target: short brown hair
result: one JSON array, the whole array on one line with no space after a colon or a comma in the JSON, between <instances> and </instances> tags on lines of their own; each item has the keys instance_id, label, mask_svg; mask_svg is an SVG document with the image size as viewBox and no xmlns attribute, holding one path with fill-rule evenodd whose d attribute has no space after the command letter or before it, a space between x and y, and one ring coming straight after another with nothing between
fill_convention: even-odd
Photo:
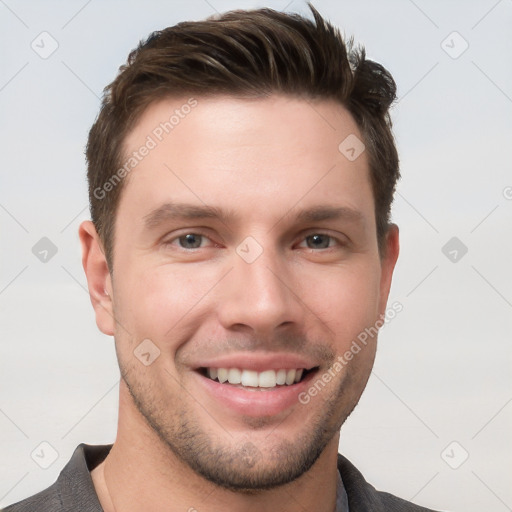
<instances>
[{"instance_id":1,"label":"short brown hair","mask_svg":"<svg viewBox=\"0 0 512 512\"><path fill-rule=\"evenodd\" d=\"M339 31L328 22L309 4L314 17L314 22L297 14L283 13L268 9L230 11L217 17L195 22L183 22L153 33L130 53L126 64L120 67L118 76L105 89L100 112L90 131L86 151L91 217L104 247L107 262L112 273L115 218L123 183L108 188L108 195L103 187L123 164L123 145L127 135L149 104L161 99L181 95L235 95L245 97L264 97L276 92L311 99L334 99L346 107L355 120L363 136L368 155L374 201L379 248L382 252L384 238L389 226L390 210L396 183L400 175L398 157L392 133L389 108L396 96L396 85L390 73L379 64L366 59L364 47L354 48L352 39L345 43Z\"/></svg>"}]
</instances>

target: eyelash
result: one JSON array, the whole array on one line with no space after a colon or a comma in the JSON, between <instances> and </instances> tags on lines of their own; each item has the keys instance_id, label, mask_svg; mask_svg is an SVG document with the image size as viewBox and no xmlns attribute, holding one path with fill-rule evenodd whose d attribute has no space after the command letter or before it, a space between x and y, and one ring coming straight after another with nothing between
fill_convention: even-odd
<instances>
[{"instance_id":1,"label":"eyelash","mask_svg":"<svg viewBox=\"0 0 512 512\"><path fill-rule=\"evenodd\" d=\"M189 231L179 235L171 239L164 242L164 246L169 246L173 245L173 242L178 241L188 235L195 235L211 241L209 237L202 233L193 231ZM339 239L327 233L321 232L311 232L303 236L302 240L306 240L307 238L312 237L316 235L327 237L332 241L335 241L340 248L346 246L346 243ZM204 248L205 247L190 248L186 248L177 246L178 250L189 252ZM330 246L325 248L320 248L323 250L334 249ZM306 249L315 250L315 248L310 247L306 247Z\"/></svg>"}]
</instances>

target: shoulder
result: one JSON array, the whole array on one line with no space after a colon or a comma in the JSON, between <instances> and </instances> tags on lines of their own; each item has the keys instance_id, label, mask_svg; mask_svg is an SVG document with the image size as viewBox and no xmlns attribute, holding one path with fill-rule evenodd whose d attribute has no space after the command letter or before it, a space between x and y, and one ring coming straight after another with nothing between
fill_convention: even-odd
<instances>
[{"instance_id":1,"label":"shoulder","mask_svg":"<svg viewBox=\"0 0 512 512\"><path fill-rule=\"evenodd\" d=\"M40 512L51 511L57 511L62 510L62 503L57 483L56 481L53 485L38 493L15 504L9 506L1 510L1 512L29 512L36 511Z\"/></svg>"},{"instance_id":2,"label":"shoulder","mask_svg":"<svg viewBox=\"0 0 512 512\"><path fill-rule=\"evenodd\" d=\"M95 446L80 444L75 450L71 458L61 472L56 482L46 489L34 495L1 510L1 512L61 512L73 510L79 510L83 512L102 512L90 475L90 471L105 458L112 445L101 445Z\"/></svg>"},{"instance_id":3,"label":"shoulder","mask_svg":"<svg viewBox=\"0 0 512 512\"><path fill-rule=\"evenodd\" d=\"M340 454L338 454L338 467L348 498L350 512L361 512L369 510L373 512L383 512L387 511L398 512L436 512L434 511L417 505L388 493L376 490L372 485L368 483L360 472L350 461Z\"/></svg>"}]
</instances>

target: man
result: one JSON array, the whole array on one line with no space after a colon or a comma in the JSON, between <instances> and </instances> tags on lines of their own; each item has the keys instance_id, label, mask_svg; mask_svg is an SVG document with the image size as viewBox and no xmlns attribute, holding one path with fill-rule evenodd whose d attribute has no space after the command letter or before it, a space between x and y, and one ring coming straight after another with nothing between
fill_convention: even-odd
<instances>
[{"instance_id":1,"label":"man","mask_svg":"<svg viewBox=\"0 0 512 512\"><path fill-rule=\"evenodd\" d=\"M340 428L359 400L372 369L379 327L383 324L393 271L399 253L398 228L390 222L390 208L399 171L388 111L396 92L391 74L350 45L311 7L315 21L270 10L236 11L201 22L182 23L153 34L132 53L107 91L98 117L91 130L87 147L91 221L82 222L79 232L90 295L99 330L114 337L121 374L118 434L113 446L79 446L53 487L11 507L6 511L242 511L422 511L428 510L374 489L338 450Z\"/></svg>"}]
</instances>

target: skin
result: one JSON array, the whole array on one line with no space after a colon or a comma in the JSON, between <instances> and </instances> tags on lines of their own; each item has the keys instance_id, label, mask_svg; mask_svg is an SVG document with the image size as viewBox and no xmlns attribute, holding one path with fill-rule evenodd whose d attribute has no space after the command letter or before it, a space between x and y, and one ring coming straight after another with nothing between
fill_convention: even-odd
<instances>
[{"instance_id":1,"label":"skin","mask_svg":"<svg viewBox=\"0 0 512 512\"><path fill-rule=\"evenodd\" d=\"M197 98L198 104L128 175L117 211L112 276L108 269L99 237L90 221L82 222L79 231L83 254L83 263L99 330L114 337L121 373L118 435L107 459L91 472L104 511L160 510L293 511L301 504L303 509L332 512L335 504L339 429L359 400L373 366L377 340L373 337L308 404L297 403L275 415L248 416L223 407L199 385L194 366L201 358L232 354L295 353L317 362L319 379L365 328L373 326L384 314L399 247L397 226L391 225L385 241L386 252L378 254L373 197L366 152L351 162L337 148L350 133L363 139L352 117L341 104L275 95L262 99L240 99L224 96ZM147 230L143 220L152 210L169 201L223 207L237 216L225 219L167 220ZM156 127L188 98L173 98L150 105L124 142L127 153L139 148ZM350 208L360 213L358 219L341 218L303 223L296 220L299 211L318 205ZM150 339L160 349L160 357L146 367L132 353L143 339ZM248 235L256 239L263 253L249 264L235 250ZM197 232L200 247L192 249L180 237Z\"/></svg>"}]
</instances>

